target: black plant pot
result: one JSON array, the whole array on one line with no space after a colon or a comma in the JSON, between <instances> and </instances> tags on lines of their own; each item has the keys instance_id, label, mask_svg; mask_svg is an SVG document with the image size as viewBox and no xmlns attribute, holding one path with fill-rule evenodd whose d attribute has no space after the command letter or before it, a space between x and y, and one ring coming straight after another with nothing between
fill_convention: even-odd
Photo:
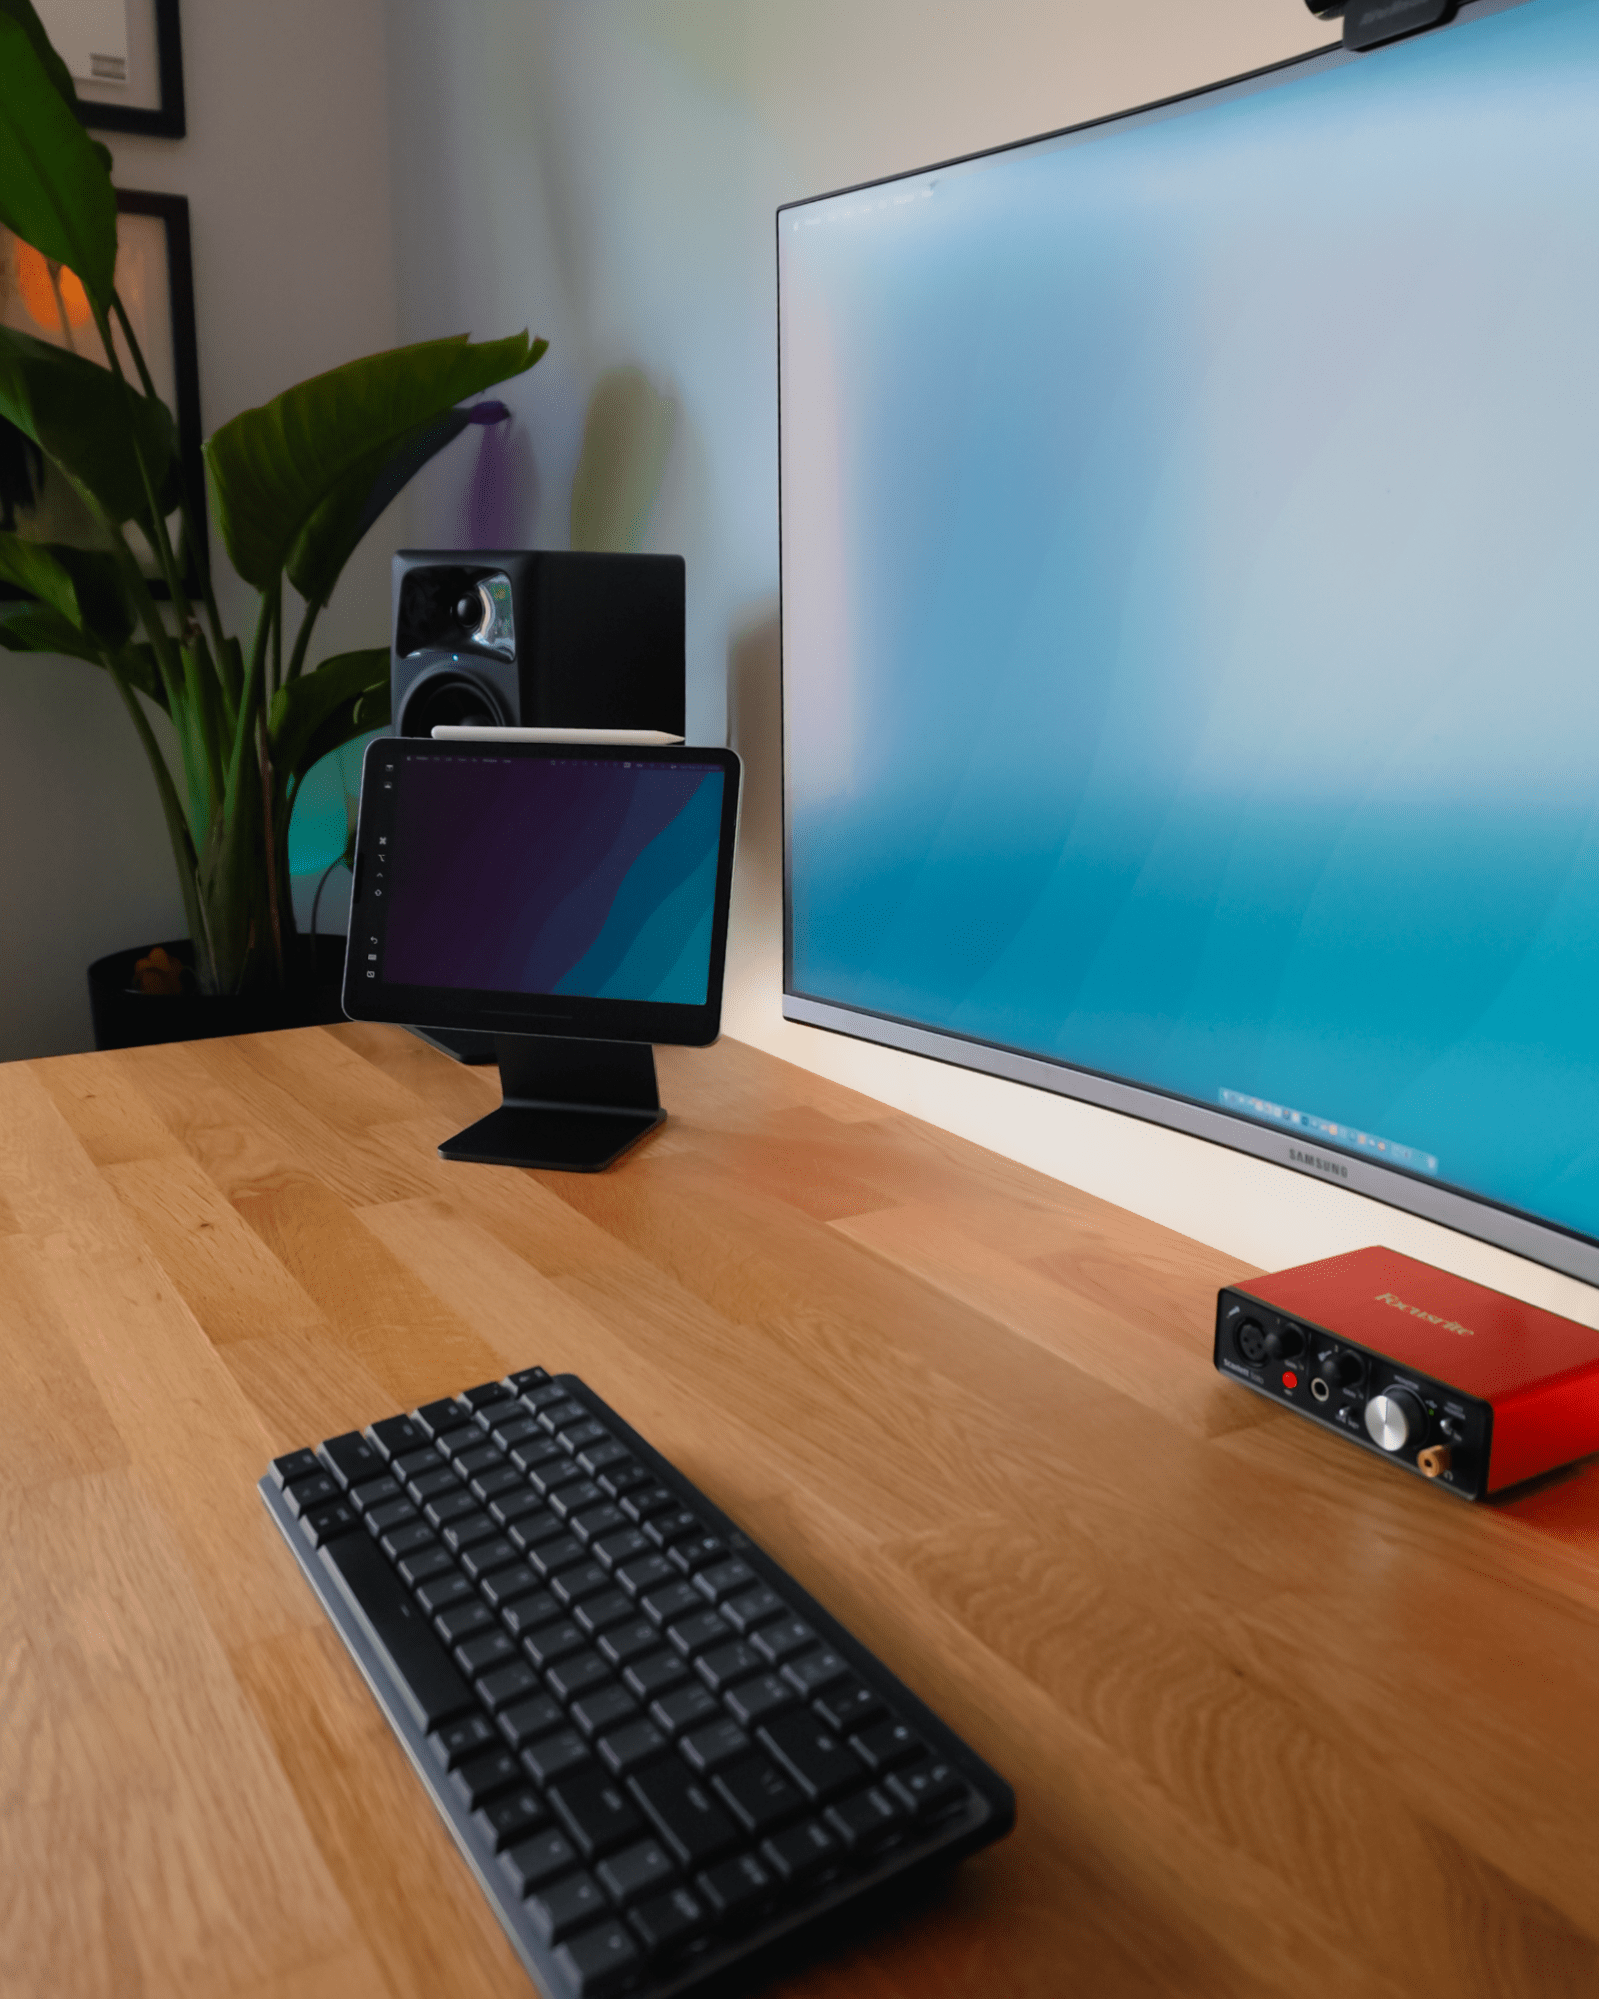
<instances>
[{"instance_id":1,"label":"black plant pot","mask_svg":"<svg viewBox=\"0 0 1599 1999\"><path fill-rule=\"evenodd\" d=\"M342 936L295 939L299 976L287 990L235 995L205 995L191 989L175 995L147 995L134 986L134 965L155 946L117 952L93 962L87 970L95 1048L104 1050L218 1037L340 1021L345 1018L340 1001L346 942ZM167 942L161 947L186 967L193 966L193 948L187 939Z\"/></svg>"}]
</instances>

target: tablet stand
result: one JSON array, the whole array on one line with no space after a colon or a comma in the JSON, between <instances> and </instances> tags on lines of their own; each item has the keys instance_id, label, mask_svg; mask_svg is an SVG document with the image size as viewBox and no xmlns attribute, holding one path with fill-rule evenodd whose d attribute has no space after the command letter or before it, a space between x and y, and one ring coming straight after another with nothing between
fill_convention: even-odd
<instances>
[{"instance_id":1,"label":"tablet stand","mask_svg":"<svg viewBox=\"0 0 1599 1999\"><path fill-rule=\"evenodd\" d=\"M503 1100L501 1107L438 1146L440 1156L453 1161L586 1172L601 1172L666 1118L658 1097L652 1046L647 1043L591 1040L549 1036L496 1035Z\"/></svg>"}]
</instances>

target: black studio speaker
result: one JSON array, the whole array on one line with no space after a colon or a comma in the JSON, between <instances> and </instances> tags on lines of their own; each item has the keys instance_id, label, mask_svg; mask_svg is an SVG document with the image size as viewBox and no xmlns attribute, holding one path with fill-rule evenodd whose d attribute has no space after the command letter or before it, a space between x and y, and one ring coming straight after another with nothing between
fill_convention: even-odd
<instances>
[{"instance_id":1,"label":"black studio speaker","mask_svg":"<svg viewBox=\"0 0 1599 1999\"><path fill-rule=\"evenodd\" d=\"M679 556L543 551L405 551L397 552L393 563L392 728L398 735L427 736L439 724L542 727L653 729L681 737L685 726L685 565Z\"/></svg>"}]
</instances>

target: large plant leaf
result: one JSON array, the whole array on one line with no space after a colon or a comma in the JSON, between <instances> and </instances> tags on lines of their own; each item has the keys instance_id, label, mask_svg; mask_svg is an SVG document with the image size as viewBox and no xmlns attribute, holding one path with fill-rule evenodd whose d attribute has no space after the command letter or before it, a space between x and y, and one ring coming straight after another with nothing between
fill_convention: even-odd
<instances>
[{"instance_id":1,"label":"large plant leaf","mask_svg":"<svg viewBox=\"0 0 1599 1999\"><path fill-rule=\"evenodd\" d=\"M96 650L93 643L49 605L37 599L0 602L0 647L17 652L44 653L76 658L101 667L105 665L104 650ZM124 647L115 658L124 679L165 713L169 706L151 646L143 643Z\"/></svg>"},{"instance_id":2,"label":"large plant leaf","mask_svg":"<svg viewBox=\"0 0 1599 1999\"><path fill-rule=\"evenodd\" d=\"M473 420L466 410L454 409L413 429L395 447L370 455L334 486L307 521L290 552L286 567L288 578L307 603L326 604L351 553L378 517L421 467L449 443Z\"/></svg>"},{"instance_id":3,"label":"large plant leaf","mask_svg":"<svg viewBox=\"0 0 1599 1999\"><path fill-rule=\"evenodd\" d=\"M11 534L0 534L0 578L25 590L42 601L85 638L102 649L117 650L131 635L134 621L124 595L114 558L106 552L30 542Z\"/></svg>"},{"instance_id":4,"label":"large plant leaf","mask_svg":"<svg viewBox=\"0 0 1599 1999\"><path fill-rule=\"evenodd\" d=\"M38 49L29 26L11 6L0 12L0 221L48 258L71 268L102 313L110 310L117 247L116 211L109 170L109 156L89 138Z\"/></svg>"},{"instance_id":5,"label":"large plant leaf","mask_svg":"<svg viewBox=\"0 0 1599 1999\"><path fill-rule=\"evenodd\" d=\"M116 523L145 518L149 512L133 440L138 437L162 509L176 504L176 432L171 414L160 400L138 394L107 371L84 358L0 326L0 413L37 444L44 454L88 491Z\"/></svg>"},{"instance_id":6,"label":"large plant leaf","mask_svg":"<svg viewBox=\"0 0 1599 1999\"><path fill-rule=\"evenodd\" d=\"M439 418L460 401L533 366L548 344L523 334L475 345L463 337L428 342L360 359L293 387L262 407L244 412L217 431L205 446L213 512L236 571L256 588L267 588L283 570L314 515L336 490L365 468L370 477L424 425Z\"/></svg>"},{"instance_id":7,"label":"large plant leaf","mask_svg":"<svg viewBox=\"0 0 1599 1999\"><path fill-rule=\"evenodd\" d=\"M74 84L67 66L52 46L45 30L29 0L0 0L0 15L15 21L23 30L46 73L47 79L70 109L76 112L79 102Z\"/></svg>"},{"instance_id":8,"label":"large plant leaf","mask_svg":"<svg viewBox=\"0 0 1599 1999\"><path fill-rule=\"evenodd\" d=\"M298 780L326 753L364 731L385 726L388 719L390 655L382 646L331 656L312 672L282 686L274 696L269 712L268 726L272 763L282 781Z\"/></svg>"}]
</instances>

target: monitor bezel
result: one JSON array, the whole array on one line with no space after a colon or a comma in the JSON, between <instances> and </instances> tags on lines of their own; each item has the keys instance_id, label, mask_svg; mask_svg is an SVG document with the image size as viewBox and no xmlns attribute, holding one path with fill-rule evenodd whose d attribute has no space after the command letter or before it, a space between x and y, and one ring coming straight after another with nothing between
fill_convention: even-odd
<instances>
[{"instance_id":1,"label":"monitor bezel","mask_svg":"<svg viewBox=\"0 0 1599 1999\"><path fill-rule=\"evenodd\" d=\"M719 1035L742 763L734 752L721 747L466 742L386 736L374 740L365 751L356 837L349 938L342 993L343 1008L350 1019L487 1033L694 1046L710 1045ZM381 766L397 757L467 761L591 762L710 767L723 773L723 790L706 1001L701 1006L568 995L526 994L487 989L401 984L381 977L386 919L377 839L391 829L393 807L382 791ZM368 977L368 951L376 949L379 974Z\"/></svg>"},{"instance_id":2,"label":"monitor bezel","mask_svg":"<svg viewBox=\"0 0 1599 1999\"><path fill-rule=\"evenodd\" d=\"M1019 152L1082 141L1110 127L1128 127L1186 114L1198 104L1253 93L1301 75L1381 59L1382 49L1356 54L1336 43L1125 111L784 203L776 211L780 679L782 683L783 1018L1019 1084L1164 1127L1421 1217L1588 1283L1599 1284L1599 1239L1496 1201L1491 1196L1433 1180L1320 1141L1314 1143L1204 1102L1023 1050L971 1038L805 992L797 987L793 967L792 841L782 549L783 436L782 285L784 217L818 203ZM1449 34L1461 25L1528 4L1528 0L1466 0L1454 20L1428 32Z\"/></svg>"}]
</instances>

